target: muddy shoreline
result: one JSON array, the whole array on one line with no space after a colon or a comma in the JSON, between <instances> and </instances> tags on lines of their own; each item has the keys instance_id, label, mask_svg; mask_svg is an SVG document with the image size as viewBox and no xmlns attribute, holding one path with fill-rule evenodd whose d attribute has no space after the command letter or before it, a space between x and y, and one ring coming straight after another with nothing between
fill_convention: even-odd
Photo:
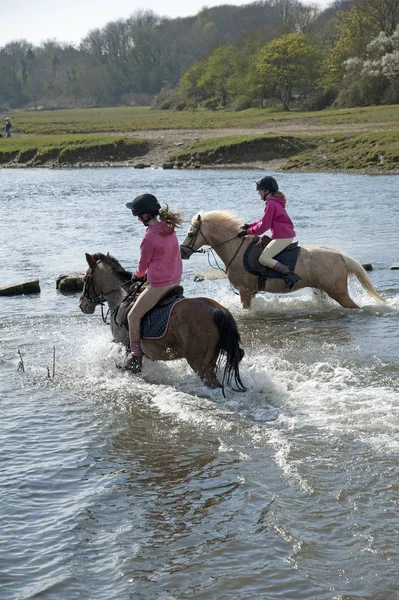
<instances>
[{"instance_id":1,"label":"muddy shoreline","mask_svg":"<svg viewBox=\"0 0 399 600\"><path fill-rule=\"evenodd\" d=\"M215 129L190 129L140 130L117 133L122 137L144 139L148 147L147 151L139 156L121 160L115 154L107 160L90 159L64 163L54 159L39 165L29 162L10 161L1 163L2 168L79 168L93 167L100 168L124 167L137 168L190 168L213 169L247 169L276 171L283 170L291 158L276 157L270 160L257 160L252 156L250 160L242 154L225 155L216 161L208 160L194 160L190 163L176 161L173 157L179 153L189 152L192 145L202 141L234 136L275 135L296 136L309 139L313 136L327 136L334 140L334 136L345 135L350 136L370 132L370 126L365 124L329 126L303 121L270 122L267 127ZM364 168L345 168L341 166L321 165L317 159L317 148L313 156L305 162L300 160L288 167L290 171L301 172L343 172L377 174L399 174L399 166L393 165L386 165L382 168L375 164ZM389 124L385 123L378 127L373 126L373 133L384 132ZM396 129L397 123L391 123L392 130Z\"/></svg>"}]
</instances>

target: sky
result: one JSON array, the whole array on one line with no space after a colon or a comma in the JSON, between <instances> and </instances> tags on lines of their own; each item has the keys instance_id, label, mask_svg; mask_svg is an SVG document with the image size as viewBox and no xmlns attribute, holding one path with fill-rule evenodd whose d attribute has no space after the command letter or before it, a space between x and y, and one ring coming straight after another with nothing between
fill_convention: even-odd
<instances>
[{"instance_id":1,"label":"sky","mask_svg":"<svg viewBox=\"0 0 399 600\"><path fill-rule=\"evenodd\" d=\"M228 4L237 6L251 3L255 0L188 0L184 2L177 0L123 0L0 0L2 19L0 30L0 48L11 41L25 39L35 45L40 45L44 40L55 39L59 42L78 44L91 30L104 27L108 22L120 19L125 19L138 10L151 10L158 15L171 18L194 16L203 8ZM323 8L331 4L333 0L313 0L313 2ZM310 4L312 0L301 0Z\"/></svg>"}]
</instances>

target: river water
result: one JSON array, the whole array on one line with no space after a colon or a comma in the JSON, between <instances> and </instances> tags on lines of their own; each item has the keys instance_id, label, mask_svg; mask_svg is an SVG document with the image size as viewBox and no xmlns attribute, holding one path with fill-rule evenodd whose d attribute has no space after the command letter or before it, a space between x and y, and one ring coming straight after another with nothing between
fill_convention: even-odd
<instances>
[{"instance_id":1,"label":"river water","mask_svg":"<svg viewBox=\"0 0 399 600\"><path fill-rule=\"evenodd\" d=\"M285 194L301 245L330 245L374 267L369 278L388 302L383 306L351 282L351 294L362 308L350 312L305 290L288 296L259 295L250 312L241 310L238 298L225 279L194 283L193 272L209 266L203 254L184 262L185 295L205 295L217 299L235 314L246 351L240 372L249 391L244 394L206 390L184 361L145 364L143 380L114 369L119 352L99 315L82 315L78 308L78 295L64 296L55 290L55 279L64 272L85 270L85 252L111 252L126 268L134 270L143 229L123 206L138 193L150 191L191 218L198 210L233 209L246 221L255 220L263 211L254 183L263 173L247 170L166 171L118 169L1 170L1 285L35 277L40 278L41 294L0 299L0 389L1 403L0 600L112 600L248 600L252 599L383 600L398 598L399 510L398 479L399 423L399 273L389 267L399 260L399 177L331 174L275 174ZM26 371L18 370L20 350Z\"/></svg>"}]
</instances>

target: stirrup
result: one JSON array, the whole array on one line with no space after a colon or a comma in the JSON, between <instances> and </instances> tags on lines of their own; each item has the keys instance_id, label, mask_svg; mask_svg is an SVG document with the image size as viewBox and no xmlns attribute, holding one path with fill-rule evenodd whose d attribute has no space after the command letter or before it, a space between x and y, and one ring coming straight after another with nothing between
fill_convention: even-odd
<instances>
[{"instance_id":1,"label":"stirrup","mask_svg":"<svg viewBox=\"0 0 399 600\"><path fill-rule=\"evenodd\" d=\"M136 356L130 355L127 360L124 366L124 370L130 371L131 373L136 374L141 374L142 368L142 355L138 356Z\"/></svg>"},{"instance_id":2,"label":"stirrup","mask_svg":"<svg viewBox=\"0 0 399 600\"><path fill-rule=\"evenodd\" d=\"M302 279L301 277L294 272L290 272L284 275L284 279L286 284L286 289L292 289L296 283Z\"/></svg>"}]
</instances>

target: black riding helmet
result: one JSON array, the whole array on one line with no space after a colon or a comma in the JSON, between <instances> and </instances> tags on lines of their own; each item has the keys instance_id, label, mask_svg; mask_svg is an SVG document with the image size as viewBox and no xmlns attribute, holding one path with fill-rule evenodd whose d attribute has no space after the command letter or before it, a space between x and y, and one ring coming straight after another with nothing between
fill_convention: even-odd
<instances>
[{"instance_id":1,"label":"black riding helmet","mask_svg":"<svg viewBox=\"0 0 399 600\"><path fill-rule=\"evenodd\" d=\"M156 197L152 194L146 193L137 196L132 202L126 203L126 207L132 210L133 215L136 216L146 213L153 215L158 214L161 209L161 206L158 201Z\"/></svg>"},{"instance_id":2,"label":"black riding helmet","mask_svg":"<svg viewBox=\"0 0 399 600\"><path fill-rule=\"evenodd\" d=\"M276 181L273 177L269 176L265 176L258 181L256 183L256 189L259 190L266 190L270 192L275 192L279 190L278 185Z\"/></svg>"}]
</instances>

